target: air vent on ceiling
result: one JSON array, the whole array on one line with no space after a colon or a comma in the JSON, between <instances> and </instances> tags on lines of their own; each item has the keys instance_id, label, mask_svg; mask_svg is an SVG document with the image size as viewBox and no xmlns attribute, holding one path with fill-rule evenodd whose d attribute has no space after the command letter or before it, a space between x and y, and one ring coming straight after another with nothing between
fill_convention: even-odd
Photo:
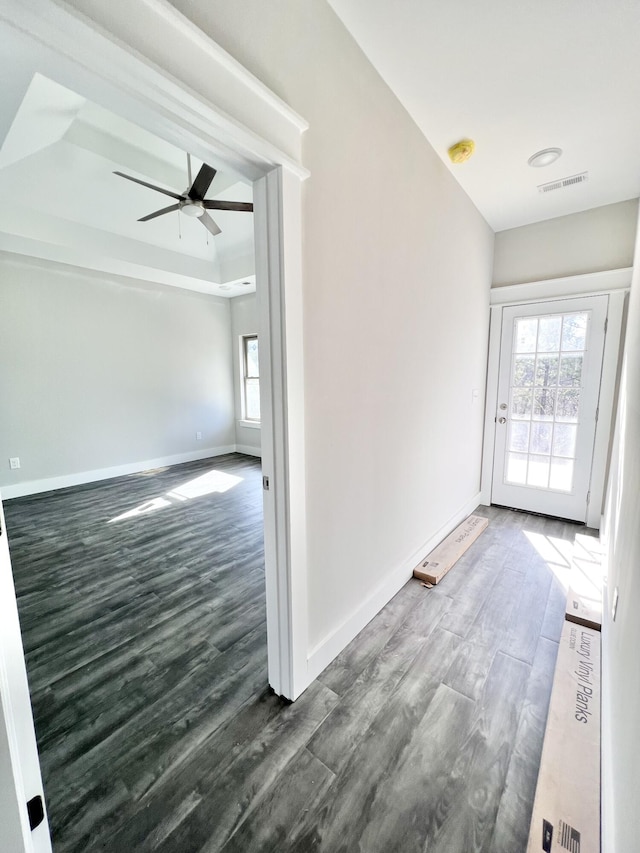
<instances>
[{"instance_id":1,"label":"air vent on ceiling","mask_svg":"<svg viewBox=\"0 0 640 853\"><path fill-rule=\"evenodd\" d=\"M580 174L559 179L558 180L538 185L538 189L540 193L544 193L568 187L577 184L582 183L588 180L588 171Z\"/></svg>"}]
</instances>

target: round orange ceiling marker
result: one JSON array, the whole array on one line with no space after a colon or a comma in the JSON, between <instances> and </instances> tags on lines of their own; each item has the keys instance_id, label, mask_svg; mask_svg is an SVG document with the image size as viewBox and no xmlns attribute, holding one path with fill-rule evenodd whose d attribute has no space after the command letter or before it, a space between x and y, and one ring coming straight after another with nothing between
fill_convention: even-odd
<instances>
[{"instance_id":1,"label":"round orange ceiling marker","mask_svg":"<svg viewBox=\"0 0 640 853\"><path fill-rule=\"evenodd\" d=\"M448 150L448 155L453 164L459 164L467 161L471 157L475 150L475 142L470 139L464 139L451 146Z\"/></svg>"}]
</instances>

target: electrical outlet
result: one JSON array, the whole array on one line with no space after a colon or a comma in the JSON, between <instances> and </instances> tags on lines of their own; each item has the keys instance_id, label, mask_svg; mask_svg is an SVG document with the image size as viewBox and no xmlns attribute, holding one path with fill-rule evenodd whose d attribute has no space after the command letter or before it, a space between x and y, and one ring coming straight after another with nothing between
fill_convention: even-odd
<instances>
[{"instance_id":1,"label":"electrical outlet","mask_svg":"<svg viewBox=\"0 0 640 853\"><path fill-rule=\"evenodd\" d=\"M20 468L20 461L19 457L10 457L9 460L10 468L15 470Z\"/></svg>"},{"instance_id":2,"label":"electrical outlet","mask_svg":"<svg viewBox=\"0 0 640 853\"><path fill-rule=\"evenodd\" d=\"M197 431L196 434L196 440L202 440L202 433L201 431Z\"/></svg>"}]
</instances>

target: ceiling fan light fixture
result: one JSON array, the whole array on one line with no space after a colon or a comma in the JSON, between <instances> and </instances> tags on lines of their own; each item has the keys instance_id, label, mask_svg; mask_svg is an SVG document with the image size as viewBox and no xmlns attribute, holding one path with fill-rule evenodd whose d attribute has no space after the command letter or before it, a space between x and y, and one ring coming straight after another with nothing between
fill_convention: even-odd
<instances>
[{"instance_id":1,"label":"ceiling fan light fixture","mask_svg":"<svg viewBox=\"0 0 640 853\"><path fill-rule=\"evenodd\" d=\"M205 212L202 202L194 201L185 201L180 208L182 213L191 217L201 218Z\"/></svg>"},{"instance_id":2,"label":"ceiling fan light fixture","mask_svg":"<svg viewBox=\"0 0 640 853\"><path fill-rule=\"evenodd\" d=\"M559 159L563 152L561 148L554 147L543 149L533 154L528 160L528 165L535 168L544 167L550 165Z\"/></svg>"},{"instance_id":3,"label":"ceiling fan light fixture","mask_svg":"<svg viewBox=\"0 0 640 853\"><path fill-rule=\"evenodd\" d=\"M193 218L197 218L214 237L223 232L208 212L209 209L239 212L253 212L253 203L211 199L206 201L205 196L216 175L216 169L204 162L195 178L192 182L190 155L187 152L188 179L191 185L182 195L167 189L118 171L113 172L118 176L175 199L176 203L140 218L138 222L147 222L171 212L181 211L186 215Z\"/></svg>"}]
</instances>

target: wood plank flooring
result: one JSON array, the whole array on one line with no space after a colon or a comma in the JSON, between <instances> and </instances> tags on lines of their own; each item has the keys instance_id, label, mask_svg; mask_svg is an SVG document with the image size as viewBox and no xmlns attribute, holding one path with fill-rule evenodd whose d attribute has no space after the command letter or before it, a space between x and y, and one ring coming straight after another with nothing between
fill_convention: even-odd
<instances>
[{"instance_id":1,"label":"wood plank flooring","mask_svg":"<svg viewBox=\"0 0 640 853\"><path fill-rule=\"evenodd\" d=\"M267 853L271 851L485 853L524 853L564 606L563 582L577 525L481 506L475 513L489 517L490 526L439 585L429 591L412 579L292 706L282 702L267 687L260 461L235 454L9 502L5 506L46 793L56 853L154 851L165 853Z\"/></svg>"}]
</instances>

